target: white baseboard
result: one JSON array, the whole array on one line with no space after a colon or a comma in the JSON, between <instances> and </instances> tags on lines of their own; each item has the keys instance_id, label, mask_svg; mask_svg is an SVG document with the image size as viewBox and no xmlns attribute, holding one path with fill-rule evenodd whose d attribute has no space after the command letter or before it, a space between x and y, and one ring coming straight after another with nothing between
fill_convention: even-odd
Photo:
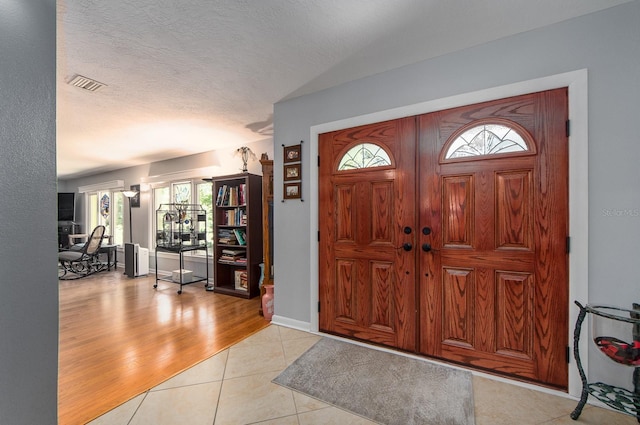
<instances>
[{"instance_id":1,"label":"white baseboard","mask_svg":"<svg viewBox=\"0 0 640 425\"><path fill-rule=\"evenodd\" d=\"M306 332L310 332L311 327L309 322L305 322L296 320L281 316L275 315L272 318L271 323L281 326L287 327Z\"/></svg>"}]
</instances>

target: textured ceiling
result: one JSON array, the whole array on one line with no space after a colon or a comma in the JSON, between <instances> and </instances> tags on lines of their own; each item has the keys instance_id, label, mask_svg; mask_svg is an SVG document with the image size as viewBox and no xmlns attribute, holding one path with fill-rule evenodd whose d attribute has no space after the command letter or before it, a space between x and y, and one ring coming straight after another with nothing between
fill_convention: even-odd
<instances>
[{"instance_id":1,"label":"textured ceiling","mask_svg":"<svg viewBox=\"0 0 640 425\"><path fill-rule=\"evenodd\" d=\"M271 138L272 105L281 100L309 93L362 77L624 3L629 0L241 0L58 0L57 75L57 136L58 178L65 179ZM66 84L76 73L106 84L105 88L91 92Z\"/></svg>"}]
</instances>

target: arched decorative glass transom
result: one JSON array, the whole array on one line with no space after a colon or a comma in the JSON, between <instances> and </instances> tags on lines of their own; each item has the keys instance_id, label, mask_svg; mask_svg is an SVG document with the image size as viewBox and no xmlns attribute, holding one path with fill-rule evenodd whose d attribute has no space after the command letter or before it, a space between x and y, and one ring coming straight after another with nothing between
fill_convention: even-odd
<instances>
[{"instance_id":1,"label":"arched decorative glass transom","mask_svg":"<svg viewBox=\"0 0 640 425\"><path fill-rule=\"evenodd\" d=\"M361 143L350 148L344 155L340 161L338 167L338 171L359 169L393 165L388 154L381 146L371 143Z\"/></svg>"},{"instance_id":2,"label":"arched decorative glass transom","mask_svg":"<svg viewBox=\"0 0 640 425\"><path fill-rule=\"evenodd\" d=\"M526 142L520 133L513 128L503 124L483 124L472 127L460 134L454 141L450 143L444 159L450 159L501 154L516 152L525 152L530 150Z\"/></svg>"}]
</instances>

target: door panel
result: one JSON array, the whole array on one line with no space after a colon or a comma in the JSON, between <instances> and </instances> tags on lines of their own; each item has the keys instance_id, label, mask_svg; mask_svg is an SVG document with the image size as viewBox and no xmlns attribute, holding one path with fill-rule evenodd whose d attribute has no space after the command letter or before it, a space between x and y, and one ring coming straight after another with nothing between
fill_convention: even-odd
<instances>
[{"instance_id":1,"label":"door panel","mask_svg":"<svg viewBox=\"0 0 640 425\"><path fill-rule=\"evenodd\" d=\"M320 170L320 204L323 208L320 214L320 330L374 342L412 351L416 349L416 321L415 250L406 250L402 248L405 243L415 245L416 210L415 205L415 117L370 125L321 135L319 149L321 159ZM341 158L350 148L366 142L382 147L391 156L391 165L342 171L336 170ZM404 233L404 227L410 228L412 233Z\"/></svg>"},{"instance_id":2,"label":"door panel","mask_svg":"<svg viewBox=\"0 0 640 425\"><path fill-rule=\"evenodd\" d=\"M446 343L461 346L472 347L474 339L474 327L472 326L473 316L473 305L474 271L467 269L461 269L445 268L442 275L443 285L443 338Z\"/></svg>"},{"instance_id":3,"label":"door panel","mask_svg":"<svg viewBox=\"0 0 640 425\"><path fill-rule=\"evenodd\" d=\"M356 269L357 264L354 260L339 259L335 261L336 265L336 273L335 288L333 288L334 297L333 302L335 310L335 320L349 324L354 324L357 320L354 307L357 293L356 288L356 278L357 274Z\"/></svg>"},{"instance_id":4,"label":"door panel","mask_svg":"<svg viewBox=\"0 0 640 425\"><path fill-rule=\"evenodd\" d=\"M420 195L425 198L421 204L419 226L430 226L434 231L420 240L431 244L433 250L420 256L420 298L419 351L427 355L566 388L568 376L566 359L568 287L567 260L564 244L568 231L567 177L566 90L561 89L438 112L419 117L420 169ZM443 153L451 139L461 133L462 129L493 120L524 131L530 147L529 151L467 158L444 159Z\"/></svg>"},{"instance_id":5,"label":"door panel","mask_svg":"<svg viewBox=\"0 0 640 425\"><path fill-rule=\"evenodd\" d=\"M443 245L449 247L470 248L473 240L474 222L474 209L470 207L473 205L473 176L469 175L461 176L447 176L442 179L443 195L443 215L442 219L443 223Z\"/></svg>"},{"instance_id":6,"label":"door panel","mask_svg":"<svg viewBox=\"0 0 640 425\"><path fill-rule=\"evenodd\" d=\"M533 325L535 319L533 314L531 302L533 291L533 275L525 273L517 273L498 271L496 275L497 300L496 313L496 330L497 334L496 343L496 349L498 353L514 355L527 359L533 359L532 345Z\"/></svg>"},{"instance_id":7,"label":"door panel","mask_svg":"<svg viewBox=\"0 0 640 425\"><path fill-rule=\"evenodd\" d=\"M517 170L509 172L496 172L496 249L508 249L519 248L529 251L533 249L532 238L532 223L531 219L532 211L532 175L531 170Z\"/></svg>"}]
</instances>

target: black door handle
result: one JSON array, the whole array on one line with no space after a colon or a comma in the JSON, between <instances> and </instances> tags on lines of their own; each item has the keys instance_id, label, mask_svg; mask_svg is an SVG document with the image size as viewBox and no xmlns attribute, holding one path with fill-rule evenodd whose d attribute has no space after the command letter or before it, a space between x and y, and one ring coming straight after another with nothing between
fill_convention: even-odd
<instances>
[{"instance_id":1,"label":"black door handle","mask_svg":"<svg viewBox=\"0 0 640 425\"><path fill-rule=\"evenodd\" d=\"M430 252L431 250L432 249L430 244L426 243L425 242L422 246L422 250L425 252Z\"/></svg>"},{"instance_id":2,"label":"black door handle","mask_svg":"<svg viewBox=\"0 0 640 425\"><path fill-rule=\"evenodd\" d=\"M410 243L404 243L402 247L405 251L411 251L412 249L412 244Z\"/></svg>"},{"instance_id":3,"label":"black door handle","mask_svg":"<svg viewBox=\"0 0 640 425\"><path fill-rule=\"evenodd\" d=\"M431 232L431 228L429 227L424 227L422 230L423 235L429 235Z\"/></svg>"}]
</instances>

